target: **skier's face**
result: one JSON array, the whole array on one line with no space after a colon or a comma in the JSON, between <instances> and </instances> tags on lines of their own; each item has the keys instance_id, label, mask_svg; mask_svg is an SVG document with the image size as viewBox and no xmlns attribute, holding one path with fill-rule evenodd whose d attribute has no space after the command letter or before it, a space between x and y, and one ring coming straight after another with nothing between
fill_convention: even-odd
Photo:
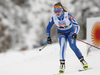
<instances>
[{"instance_id":1,"label":"skier's face","mask_svg":"<svg viewBox=\"0 0 100 75\"><path fill-rule=\"evenodd\" d=\"M54 13L58 16L62 14L62 10L58 9L57 9L53 11L56 12Z\"/></svg>"},{"instance_id":2,"label":"skier's face","mask_svg":"<svg viewBox=\"0 0 100 75\"><path fill-rule=\"evenodd\" d=\"M60 16L62 14L62 10L63 10L61 6L54 6L54 13L58 16Z\"/></svg>"}]
</instances>

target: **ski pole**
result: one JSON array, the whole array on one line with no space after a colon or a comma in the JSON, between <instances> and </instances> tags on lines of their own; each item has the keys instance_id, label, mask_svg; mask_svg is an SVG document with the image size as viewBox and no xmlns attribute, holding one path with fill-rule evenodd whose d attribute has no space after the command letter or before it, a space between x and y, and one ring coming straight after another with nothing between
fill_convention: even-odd
<instances>
[{"instance_id":1,"label":"ski pole","mask_svg":"<svg viewBox=\"0 0 100 75\"><path fill-rule=\"evenodd\" d=\"M45 44L41 49L38 50L40 51L45 48L48 44L49 43Z\"/></svg>"},{"instance_id":2,"label":"ski pole","mask_svg":"<svg viewBox=\"0 0 100 75\"><path fill-rule=\"evenodd\" d=\"M100 50L100 48L97 47L88 43L78 39L75 39L82 42L86 44L96 48Z\"/></svg>"}]
</instances>

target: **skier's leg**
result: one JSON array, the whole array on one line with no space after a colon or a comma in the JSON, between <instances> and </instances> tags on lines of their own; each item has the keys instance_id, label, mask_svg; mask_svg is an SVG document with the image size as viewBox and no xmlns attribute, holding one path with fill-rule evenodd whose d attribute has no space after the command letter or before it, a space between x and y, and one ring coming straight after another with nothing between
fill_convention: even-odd
<instances>
[{"instance_id":1,"label":"skier's leg","mask_svg":"<svg viewBox=\"0 0 100 75\"><path fill-rule=\"evenodd\" d=\"M71 36L68 37L69 44L71 48L74 52L82 64L84 69L87 68L88 68L87 62L85 61L83 56L82 55L82 54L78 48L77 48L76 44L76 40L72 39L71 40Z\"/></svg>"},{"instance_id":2,"label":"skier's leg","mask_svg":"<svg viewBox=\"0 0 100 75\"><path fill-rule=\"evenodd\" d=\"M69 45L74 52L78 58L82 57L82 53L80 51L77 47L76 44L76 40L72 39L71 40L71 36L68 37Z\"/></svg>"},{"instance_id":3,"label":"skier's leg","mask_svg":"<svg viewBox=\"0 0 100 75\"><path fill-rule=\"evenodd\" d=\"M65 68L65 51L67 43L67 40L65 35L62 34L58 36L58 38L60 46L60 68L59 72L61 73L64 72Z\"/></svg>"},{"instance_id":4,"label":"skier's leg","mask_svg":"<svg viewBox=\"0 0 100 75\"><path fill-rule=\"evenodd\" d=\"M67 40L65 35L59 35L58 37L60 48L60 60L65 60L65 51L67 43Z\"/></svg>"}]
</instances>

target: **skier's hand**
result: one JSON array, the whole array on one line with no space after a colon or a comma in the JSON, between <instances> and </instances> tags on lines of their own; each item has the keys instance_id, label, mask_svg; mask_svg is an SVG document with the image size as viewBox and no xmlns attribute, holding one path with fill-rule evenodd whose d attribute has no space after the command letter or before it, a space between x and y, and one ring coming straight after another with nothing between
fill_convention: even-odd
<instances>
[{"instance_id":1,"label":"skier's hand","mask_svg":"<svg viewBox=\"0 0 100 75\"><path fill-rule=\"evenodd\" d=\"M47 43L50 44L52 44L52 41L50 37L47 38Z\"/></svg>"},{"instance_id":2,"label":"skier's hand","mask_svg":"<svg viewBox=\"0 0 100 75\"><path fill-rule=\"evenodd\" d=\"M74 33L71 38L72 39L76 39L77 38L77 34L75 33Z\"/></svg>"}]
</instances>

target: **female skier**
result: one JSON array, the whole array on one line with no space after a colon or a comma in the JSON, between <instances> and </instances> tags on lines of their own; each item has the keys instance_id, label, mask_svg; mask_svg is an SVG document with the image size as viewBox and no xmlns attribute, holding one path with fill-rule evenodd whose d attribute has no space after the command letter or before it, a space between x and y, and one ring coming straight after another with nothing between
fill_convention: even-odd
<instances>
[{"instance_id":1,"label":"female skier","mask_svg":"<svg viewBox=\"0 0 100 75\"><path fill-rule=\"evenodd\" d=\"M52 17L50 22L49 20L49 23L47 27L47 43L49 44L53 43L52 42L50 35L50 30L54 23L57 27L57 33L60 46L60 68L59 73L64 73L65 67L65 58L64 54L65 56L65 51L67 43L67 38L69 42L69 44L70 46L72 50L73 50L77 57L80 61L82 64L84 69L88 69L88 65L86 61L85 62L84 58L81 53L79 49L77 48L76 43L77 34L78 34L80 27L79 25L71 14L69 14L61 3L62 2L59 2L55 4L54 7L54 11L55 15L52 16L54 17Z\"/></svg>"}]
</instances>

